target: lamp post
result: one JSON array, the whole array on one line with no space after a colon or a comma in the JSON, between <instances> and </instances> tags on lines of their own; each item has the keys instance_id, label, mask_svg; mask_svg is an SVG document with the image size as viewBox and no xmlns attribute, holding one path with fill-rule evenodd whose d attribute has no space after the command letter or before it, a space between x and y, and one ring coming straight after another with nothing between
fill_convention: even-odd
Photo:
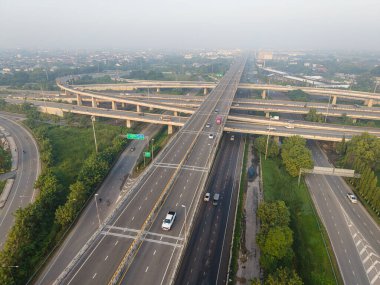
<instances>
[{"instance_id":1,"label":"lamp post","mask_svg":"<svg viewBox=\"0 0 380 285\"><path fill-rule=\"evenodd\" d=\"M186 241L187 235L187 209L186 205L181 205L184 209L185 207L185 223L184 228L185 226L185 231L183 232L185 232L184 236L185 240L184 242Z\"/></svg>"},{"instance_id":2,"label":"lamp post","mask_svg":"<svg viewBox=\"0 0 380 285\"><path fill-rule=\"evenodd\" d=\"M95 144L96 154L98 153L98 148L95 129L94 123L96 118L94 118L96 117L92 115L91 118L93 130Z\"/></svg>"},{"instance_id":3,"label":"lamp post","mask_svg":"<svg viewBox=\"0 0 380 285\"><path fill-rule=\"evenodd\" d=\"M328 114L329 112L329 108L331 99L331 95L330 94L329 101L327 107L327 111L324 122L326 123Z\"/></svg>"},{"instance_id":4,"label":"lamp post","mask_svg":"<svg viewBox=\"0 0 380 285\"><path fill-rule=\"evenodd\" d=\"M265 157L265 161L267 158L268 147L269 141L270 127L270 123L269 122L268 131L268 132L266 144Z\"/></svg>"},{"instance_id":5,"label":"lamp post","mask_svg":"<svg viewBox=\"0 0 380 285\"><path fill-rule=\"evenodd\" d=\"M152 141L151 151L152 153L152 162L154 158L154 152L153 154L154 147L153 149L154 143L154 139L153 137L151 141Z\"/></svg>"},{"instance_id":6,"label":"lamp post","mask_svg":"<svg viewBox=\"0 0 380 285\"><path fill-rule=\"evenodd\" d=\"M97 214L99 226L99 228L101 223L100 220L99 211L97 201L98 193L97 193L94 195L95 201Z\"/></svg>"}]
</instances>

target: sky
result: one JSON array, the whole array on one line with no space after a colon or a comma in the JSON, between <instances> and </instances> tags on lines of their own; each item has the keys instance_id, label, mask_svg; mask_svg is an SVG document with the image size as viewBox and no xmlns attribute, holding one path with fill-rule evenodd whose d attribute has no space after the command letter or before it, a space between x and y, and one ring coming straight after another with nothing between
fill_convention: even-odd
<instances>
[{"instance_id":1,"label":"sky","mask_svg":"<svg viewBox=\"0 0 380 285\"><path fill-rule=\"evenodd\" d=\"M357 50L380 51L380 0L374 0L159 0L0 0L0 49L18 48L35 49L146 49L150 48L155 49L234 48L251 49L344 50L348 51Z\"/></svg>"}]
</instances>

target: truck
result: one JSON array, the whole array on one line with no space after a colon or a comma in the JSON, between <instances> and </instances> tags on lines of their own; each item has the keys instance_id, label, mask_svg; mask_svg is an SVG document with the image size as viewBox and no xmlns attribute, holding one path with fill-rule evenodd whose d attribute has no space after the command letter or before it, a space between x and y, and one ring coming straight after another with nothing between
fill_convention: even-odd
<instances>
[{"instance_id":1,"label":"truck","mask_svg":"<svg viewBox=\"0 0 380 285\"><path fill-rule=\"evenodd\" d=\"M174 211L169 211L166 216L164 220L163 219L162 228L164 230L170 230L173 224L176 217L176 212Z\"/></svg>"},{"instance_id":2,"label":"truck","mask_svg":"<svg viewBox=\"0 0 380 285\"><path fill-rule=\"evenodd\" d=\"M279 116L272 116L271 115L270 120L279 120L280 119Z\"/></svg>"},{"instance_id":3,"label":"truck","mask_svg":"<svg viewBox=\"0 0 380 285\"><path fill-rule=\"evenodd\" d=\"M221 116L217 116L216 119L216 124L220 125L222 122L222 117Z\"/></svg>"}]
</instances>

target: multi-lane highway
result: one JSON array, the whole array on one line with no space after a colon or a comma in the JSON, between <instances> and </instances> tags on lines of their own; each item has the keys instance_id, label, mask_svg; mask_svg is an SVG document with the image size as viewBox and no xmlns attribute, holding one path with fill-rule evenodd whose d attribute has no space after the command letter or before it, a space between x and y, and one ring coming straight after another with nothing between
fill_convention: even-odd
<instances>
[{"instance_id":1,"label":"multi-lane highway","mask_svg":"<svg viewBox=\"0 0 380 285\"><path fill-rule=\"evenodd\" d=\"M224 134L220 149L214 163L213 169L210 175L205 191L211 194L210 201L203 201L199 209L192 234L177 278L175 284L181 285L200 284L226 284L226 280L228 267L235 215L236 204L240 178L243 149L244 144L241 135L235 135L234 141L231 141L231 134ZM220 200L217 206L213 205L213 197L214 193L220 193Z\"/></svg>"},{"instance_id":2,"label":"multi-lane highway","mask_svg":"<svg viewBox=\"0 0 380 285\"><path fill-rule=\"evenodd\" d=\"M98 227L98 220L95 200L92 199L64 241L50 258L45 267L36 279L35 284L53 284L60 274L92 235ZM113 211L118 200L129 191L136 178L130 177L143 150L149 142L147 140L143 141L136 140L131 142L126 150L122 153L120 157L97 192L98 196L98 204L99 216L101 223ZM153 125L149 125L141 131L147 138L152 138L159 130L161 126ZM135 151L130 151L132 147Z\"/></svg>"},{"instance_id":3,"label":"multi-lane highway","mask_svg":"<svg viewBox=\"0 0 380 285\"><path fill-rule=\"evenodd\" d=\"M17 209L24 207L34 199L36 194L34 188L34 184L40 172L40 165L38 147L32 135L22 126L17 122L21 118L16 115L12 115L8 113L0 113L0 126L4 127L5 131L9 133L15 141L17 153L18 165L14 182L10 193L4 207L0 211L0 248L2 248L8 233L14 222L14 214Z\"/></svg>"},{"instance_id":4,"label":"multi-lane highway","mask_svg":"<svg viewBox=\"0 0 380 285\"><path fill-rule=\"evenodd\" d=\"M374 222L360 203L356 204L351 203L346 194L351 192L349 188L342 178L333 176L307 175L306 182L310 190L314 203L328 233L338 264L339 268L345 284L360 285L370 284L371 285L380 285L380 229ZM310 142L309 145L311 149L316 166L332 167L328 161L326 156L316 144Z\"/></svg>"},{"instance_id":5,"label":"multi-lane highway","mask_svg":"<svg viewBox=\"0 0 380 285\"><path fill-rule=\"evenodd\" d=\"M138 284L166 284L174 278L175 270L183 248L185 234L185 218L186 220L186 232L189 232L195 210L220 139L224 122L220 125L215 124L216 117L220 116L225 120L237 88L245 63L241 61L234 64L196 112L156 159L154 164L147 170L142 178L122 201L116 211L101 229L100 234L93 239L89 244L83 255L78 256L79 262L74 263L65 272L58 281L67 284L106 284L114 275L115 270L120 273L121 283ZM169 209L177 212L177 217L173 229L168 232L162 231L161 226L162 220ZM209 128L205 127L208 121L212 124ZM210 132L214 135L211 139Z\"/></svg>"}]
</instances>

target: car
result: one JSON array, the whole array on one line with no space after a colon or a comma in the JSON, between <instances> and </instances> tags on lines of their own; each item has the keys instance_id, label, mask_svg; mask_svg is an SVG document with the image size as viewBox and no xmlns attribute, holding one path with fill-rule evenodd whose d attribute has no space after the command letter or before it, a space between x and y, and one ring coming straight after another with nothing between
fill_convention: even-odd
<instances>
[{"instance_id":1,"label":"car","mask_svg":"<svg viewBox=\"0 0 380 285\"><path fill-rule=\"evenodd\" d=\"M208 122L206 125L207 128L211 127L211 124Z\"/></svg>"},{"instance_id":2,"label":"car","mask_svg":"<svg viewBox=\"0 0 380 285\"><path fill-rule=\"evenodd\" d=\"M286 122L290 123L294 123L294 120L289 120Z\"/></svg>"},{"instance_id":3,"label":"car","mask_svg":"<svg viewBox=\"0 0 380 285\"><path fill-rule=\"evenodd\" d=\"M236 103L234 106L238 107L239 105L239 103Z\"/></svg>"},{"instance_id":4,"label":"car","mask_svg":"<svg viewBox=\"0 0 380 285\"><path fill-rule=\"evenodd\" d=\"M274 127L267 127L267 130L271 131L272 130L276 130L276 128Z\"/></svg>"},{"instance_id":5,"label":"car","mask_svg":"<svg viewBox=\"0 0 380 285\"><path fill-rule=\"evenodd\" d=\"M294 129L294 125L285 125L284 127L288 129Z\"/></svg>"},{"instance_id":6,"label":"car","mask_svg":"<svg viewBox=\"0 0 380 285\"><path fill-rule=\"evenodd\" d=\"M209 139L213 139L214 138L214 134L210 133L209 135Z\"/></svg>"},{"instance_id":7,"label":"car","mask_svg":"<svg viewBox=\"0 0 380 285\"><path fill-rule=\"evenodd\" d=\"M349 200L353 203L357 203L357 199L355 195L351 193L348 193L347 196Z\"/></svg>"},{"instance_id":8,"label":"car","mask_svg":"<svg viewBox=\"0 0 380 285\"><path fill-rule=\"evenodd\" d=\"M130 152L134 152L135 151L135 147L131 147L130 150Z\"/></svg>"},{"instance_id":9,"label":"car","mask_svg":"<svg viewBox=\"0 0 380 285\"><path fill-rule=\"evenodd\" d=\"M204 197L204 201L207 202L211 199L210 198L211 194L207 192Z\"/></svg>"},{"instance_id":10,"label":"car","mask_svg":"<svg viewBox=\"0 0 380 285\"><path fill-rule=\"evenodd\" d=\"M213 205L216 206L218 205L219 197L220 199L220 194L219 193L215 193L213 199Z\"/></svg>"},{"instance_id":11,"label":"car","mask_svg":"<svg viewBox=\"0 0 380 285\"><path fill-rule=\"evenodd\" d=\"M170 230L173 224L176 217L176 212L172 211L169 211L166 216L164 220L163 219L162 228L164 230Z\"/></svg>"},{"instance_id":12,"label":"car","mask_svg":"<svg viewBox=\"0 0 380 285\"><path fill-rule=\"evenodd\" d=\"M214 112L217 113L219 112L219 109L215 109Z\"/></svg>"},{"instance_id":13,"label":"car","mask_svg":"<svg viewBox=\"0 0 380 285\"><path fill-rule=\"evenodd\" d=\"M233 141L234 141L234 135L231 135L230 140Z\"/></svg>"}]
</instances>

